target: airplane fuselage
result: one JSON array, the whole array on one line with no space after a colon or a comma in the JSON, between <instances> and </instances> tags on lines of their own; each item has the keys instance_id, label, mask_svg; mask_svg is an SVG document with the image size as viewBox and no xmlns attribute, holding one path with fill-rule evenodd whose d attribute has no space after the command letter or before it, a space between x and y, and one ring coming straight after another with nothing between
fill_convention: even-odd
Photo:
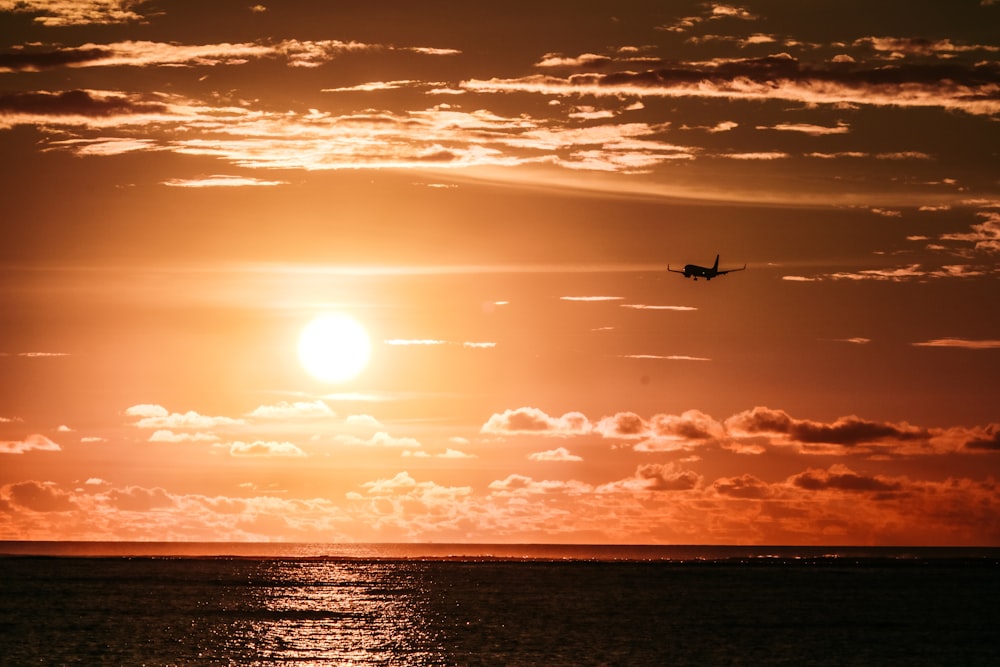
<instances>
[{"instance_id":1,"label":"airplane fuselage","mask_svg":"<svg viewBox=\"0 0 1000 667\"><path fill-rule=\"evenodd\" d=\"M683 275L687 278L694 277L696 281L699 276L709 280L717 275L718 272L709 267L704 267L692 264L688 264L684 266Z\"/></svg>"},{"instance_id":2,"label":"airplane fuselage","mask_svg":"<svg viewBox=\"0 0 1000 667\"><path fill-rule=\"evenodd\" d=\"M693 264L688 264L684 266L683 270L674 270L668 265L668 270L677 273L682 273L685 278L694 278L695 281L700 277L708 280L735 271L741 271L746 269L746 265L737 269L719 270L719 257L718 254L712 267L705 267Z\"/></svg>"}]
</instances>

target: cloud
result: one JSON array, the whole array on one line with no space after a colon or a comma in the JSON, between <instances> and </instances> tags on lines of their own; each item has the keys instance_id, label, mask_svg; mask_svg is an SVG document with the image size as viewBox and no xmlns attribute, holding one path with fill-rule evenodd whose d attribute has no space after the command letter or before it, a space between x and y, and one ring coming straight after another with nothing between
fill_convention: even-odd
<instances>
[{"instance_id":1,"label":"cloud","mask_svg":"<svg viewBox=\"0 0 1000 667\"><path fill-rule=\"evenodd\" d=\"M992 65L961 66L894 65L875 68L840 62L831 67L804 65L787 53L764 57L675 64L656 70L576 74L565 78L548 75L534 75L513 79L466 80L461 87L474 92L529 92L552 95L573 95L712 98L738 100L781 100L813 105L859 105L905 107L936 107L979 115L992 115L1000 112L1000 103L995 94L1000 82L1000 76Z\"/></svg>"},{"instance_id":2,"label":"cloud","mask_svg":"<svg viewBox=\"0 0 1000 667\"><path fill-rule=\"evenodd\" d=\"M991 424L983 428L967 430L959 429L957 435L962 442L963 448L968 451L1000 452L1000 424Z\"/></svg>"},{"instance_id":3,"label":"cloud","mask_svg":"<svg viewBox=\"0 0 1000 667\"><path fill-rule=\"evenodd\" d=\"M478 458L474 455L450 448L446 448L444 452L433 455L437 458L452 459L467 459ZM408 452L411 450L406 450L404 451Z\"/></svg>"},{"instance_id":4,"label":"cloud","mask_svg":"<svg viewBox=\"0 0 1000 667\"><path fill-rule=\"evenodd\" d=\"M278 457L304 457L307 455L296 445L289 442L259 441L248 443L238 441L231 443L229 451L230 455L237 458Z\"/></svg>"},{"instance_id":5,"label":"cloud","mask_svg":"<svg viewBox=\"0 0 1000 667\"><path fill-rule=\"evenodd\" d=\"M71 494L61 490L52 482L27 481L10 485L7 489L9 498L14 504L36 512L61 512L75 509L76 505L73 500Z\"/></svg>"},{"instance_id":6,"label":"cloud","mask_svg":"<svg viewBox=\"0 0 1000 667\"><path fill-rule=\"evenodd\" d=\"M559 300L575 302L597 302L618 301L623 299L623 297L617 296L561 296Z\"/></svg>"},{"instance_id":7,"label":"cloud","mask_svg":"<svg viewBox=\"0 0 1000 667\"><path fill-rule=\"evenodd\" d=\"M572 57L567 57L561 54L551 53L543 56L541 60L534 65L537 68L576 68L585 67L589 68L600 67L608 64L612 62L611 58L607 56L598 54L587 53Z\"/></svg>"},{"instance_id":8,"label":"cloud","mask_svg":"<svg viewBox=\"0 0 1000 667\"><path fill-rule=\"evenodd\" d=\"M130 512L148 512L152 510L176 507L176 502L163 488L148 489L136 486L130 486L123 489L113 489L108 492L108 498L111 505L117 509Z\"/></svg>"},{"instance_id":9,"label":"cloud","mask_svg":"<svg viewBox=\"0 0 1000 667\"><path fill-rule=\"evenodd\" d=\"M299 401L291 403L283 401L273 405L262 405L247 413L248 417L271 420L318 419L333 418L335 414L328 404L318 399L313 401Z\"/></svg>"},{"instance_id":10,"label":"cloud","mask_svg":"<svg viewBox=\"0 0 1000 667\"><path fill-rule=\"evenodd\" d=\"M39 434L33 434L20 441L0 441L0 454L22 454L32 451L61 451L61 447L56 443L43 435Z\"/></svg>"},{"instance_id":11,"label":"cloud","mask_svg":"<svg viewBox=\"0 0 1000 667\"><path fill-rule=\"evenodd\" d=\"M84 67L206 67L242 65L252 60L269 59L283 60L290 67L317 67L347 53L399 51L432 56L456 55L459 51L421 47L399 47L334 40L305 40L288 39L275 42L262 41L242 43L185 44L145 41L125 41L106 44L85 44L78 47L62 47L48 51L22 47L0 54L0 71L34 71L59 67L79 68ZM442 85L434 82L421 85Z\"/></svg>"},{"instance_id":12,"label":"cloud","mask_svg":"<svg viewBox=\"0 0 1000 667\"><path fill-rule=\"evenodd\" d=\"M976 350L1000 349L1000 340L973 340L958 338L940 338L926 341L913 343L912 345L918 347L927 347L954 348Z\"/></svg>"},{"instance_id":13,"label":"cloud","mask_svg":"<svg viewBox=\"0 0 1000 667\"><path fill-rule=\"evenodd\" d=\"M390 339L384 341L384 344L392 346L436 346L448 344L448 341L437 339Z\"/></svg>"},{"instance_id":14,"label":"cloud","mask_svg":"<svg viewBox=\"0 0 1000 667\"><path fill-rule=\"evenodd\" d=\"M972 244L976 250L993 253L1000 252L1000 213L988 211L978 213L979 216L985 218L984 222L971 225L971 232L942 234L939 238L944 241L958 241Z\"/></svg>"},{"instance_id":15,"label":"cloud","mask_svg":"<svg viewBox=\"0 0 1000 667\"><path fill-rule=\"evenodd\" d=\"M155 431L149 438L149 442L168 443L199 442L215 442L219 440L218 436L206 433L176 433L170 430L165 429L161 429Z\"/></svg>"},{"instance_id":16,"label":"cloud","mask_svg":"<svg viewBox=\"0 0 1000 667\"><path fill-rule=\"evenodd\" d=\"M641 354L632 354L630 355L621 355L622 358L639 359L659 360L682 361L711 361L710 358L685 355L663 355Z\"/></svg>"},{"instance_id":17,"label":"cloud","mask_svg":"<svg viewBox=\"0 0 1000 667\"><path fill-rule=\"evenodd\" d=\"M904 423L896 424L870 421L853 416L841 417L831 423L827 423L793 418L785 412L764 407L756 407L751 410L736 414L725 421L725 428L730 435L743 436L767 435L772 436L786 436L790 442L804 448L814 445L824 444L851 447L858 445L885 442L928 441L934 435L931 431Z\"/></svg>"},{"instance_id":18,"label":"cloud","mask_svg":"<svg viewBox=\"0 0 1000 667\"><path fill-rule=\"evenodd\" d=\"M540 409L529 407L523 407L513 410L507 409L502 413L493 414L482 427L481 432L486 434L507 435L532 434L551 437L564 437L584 434L590 432L591 426L587 418L579 412L571 412L558 417L551 417Z\"/></svg>"},{"instance_id":19,"label":"cloud","mask_svg":"<svg viewBox=\"0 0 1000 667\"><path fill-rule=\"evenodd\" d=\"M565 438L598 435L606 439L632 442L633 451L645 453L688 451L705 447L742 454L761 454L774 449L791 450L803 455L855 455L868 457L927 456L957 453L981 453L991 450L998 427L958 427L946 429L915 426L905 422L881 422L850 415L827 422L796 418L781 410L760 406L735 414L722 421L693 408L678 415L661 413L645 418L633 412L623 411L592 422L579 412L570 412L557 419L536 408L525 407L494 414L482 428L481 433L496 435L534 435Z\"/></svg>"},{"instance_id":20,"label":"cloud","mask_svg":"<svg viewBox=\"0 0 1000 667\"><path fill-rule=\"evenodd\" d=\"M626 439L647 437L651 432L651 427L647 421L634 412L619 412L612 416L603 418L596 423L593 430L607 438L622 438Z\"/></svg>"},{"instance_id":21,"label":"cloud","mask_svg":"<svg viewBox=\"0 0 1000 667\"><path fill-rule=\"evenodd\" d=\"M835 464L826 470L810 469L805 472L792 476L789 480L795 486L811 491L820 491L831 490L858 493L880 493L900 490L901 484L879 476L866 476L858 474L841 464Z\"/></svg>"},{"instance_id":22,"label":"cloud","mask_svg":"<svg viewBox=\"0 0 1000 667\"><path fill-rule=\"evenodd\" d=\"M680 311L684 312L691 311L696 311L697 307L684 306L662 305L630 304L620 304L620 307L638 310L659 310Z\"/></svg>"},{"instance_id":23,"label":"cloud","mask_svg":"<svg viewBox=\"0 0 1000 667\"><path fill-rule=\"evenodd\" d=\"M288 181L274 180L266 180L242 176L213 175L207 177L192 179L181 179L177 178L163 181L163 184L172 187L200 188L211 187L234 187L257 186L275 186L288 184Z\"/></svg>"},{"instance_id":24,"label":"cloud","mask_svg":"<svg viewBox=\"0 0 1000 667\"><path fill-rule=\"evenodd\" d=\"M901 283L937 279L965 279L981 277L996 272L992 267L963 264L944 265L937 267L926 267L921 264L916 263L903 266L861 270L850 272L846 271L830 273L817 274L813 276L783 276L782 280L802 282L843 281L860 282L872 281Z\"/></svg>"},{"instance_id":25,"label":"cloud","mask_svg":"<svg viewBox=\"0 0 1000 667\"><path fill-rule=\"evenodd\" d=\"M1000 47L993 45L979 45L957 44L948 39L933 40L925 38L903 37L878 37L870 36L857 39L853 42L855 46L867 46L878 52L889 52L893 58L920 56L948 57L957 53L982 51L990 53L1000 52Z\"/></svg>"},{"instance_id":26,"label":"cloud","mask_svg":"<svg viewBox=\"0 0 1000 667\"><path fill-rule=\"evenodd\" d=\"M757 152L735 153L723 153L717 154L717 157L739 160L752 160L767 161L791 158L790 154L783 152L774 151L772 152Z\"/></svg>"},{"instance_id":27,"label":"cloud","mask_svg":"<svg viewBox=\"0 0 1000 667\"><path fill-rule=\"evenodd\" d=\"M635 451L644 452L663 452L689 449L722 439L726 435L722 425L710 416L698 410L688 410L680 415L658 414L650 419L648 437L634 446Z\"/></svg>"},{"instance_id":28,"label":"cloud","mask_svg":"<svg viewBox=\"0 0 1000 667\"><path fill-rule=\"evenodd\" d=\"M666 464L645 464L637 467L635 477L642 482L645 488L652 491L686 491L696 488L702 482L702 477L693 471L678 469L674 463Z\"/></svg>"},{"instance_id":29,"label":"cloud","mask_svg":"<svg viewBox=\"0 0 1000 667\"><path fill-rule=\"evenodd\" d=\"M742 499L763 499L771 495L771 490L769 485L751 474L744 474L739 476L726 478L719 478L713 483L712 488L721 495Z\"/></svg>"},{"instance_id":30,"label":"cloud","mask_svg":"<svg viewBox=\"0 0 1000 667\"><path fill-rule=\"evenodd\" d=\"M138 428L149 429L187 429L208 430L222 426L236 426L245 424L244 420L219 416L215 417L205 416L193 411L189 411L185 413L171 413L165 408L158 405L141 404L128 407L124 413L128 416L141 418L133 424Z\"/></svg>"},{"instance_id":31,"label":"cloud","mask_svg":"<svg viewBox=\"0 0 1000 667\"><path fill-rule=\"evenodd\" d=\"M556 448L556 449L533 453L528 455L529 459L534 461L549 462L576 462L584 460L580 456L571 454L569 450L563 447Z\"/></svg>"},{"instance_id":32,"label":"cloud","mask_svg":"<svg viewBox=\"0 0 1000 667\"><path fill-rule=\"evenodd\" d=\"M84 118L108 118L127 115L144 114L165 114L169 107L154 96L128 95L112 92L77 89L63 92L16 92L0 94L0 120L8 116L15 122L36 122L48 118L61 118L69 122Z\"/></svg>"},{"instance_id":33,"label":"cloud","mask_svg":"<svg viewBox=\"0 0 1000 667\"><path fill-rule=\"evenodd\" d=\"M821 136L837 134L845 134L850 131L850 127L845 123L839 121L836 126L831 127L812 124L800 123L781 123L771 126L757 126L757 130L772 130L801 133L813 136Z\"/></svg>"},{"instance_id":34,"label":"cloud","mask_svg":"<svg viewBox=\"0 0 1000 667\"><path fill-rule=\"evenodd\" d=\"M394 437L383 431L375 432L370 438L365 439L352 435L338 435L335 439L338 443L350 446L381 447L400 448L420 448L421 444L418 440L408 437Z\"/></svg>"},{"instance_id":35,"label":"cloud","mask_svg":"<svg viewBox=\"0 0 1000 667\"><path fill-rule=\"evenodd\" d=\"M0 0L0 12L14 12L36 14L33 21L51 27L94 24L113 24L139 22L144 19L144 15L137 12L148 0Z\"/></svg>"}]
</instances>

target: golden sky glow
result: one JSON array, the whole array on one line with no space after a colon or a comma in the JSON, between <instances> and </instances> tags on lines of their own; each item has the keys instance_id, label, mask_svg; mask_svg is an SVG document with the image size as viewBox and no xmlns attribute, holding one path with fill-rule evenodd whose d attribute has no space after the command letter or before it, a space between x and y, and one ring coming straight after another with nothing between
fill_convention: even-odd
<instances>
[{"instance_id":1,"label":"golden sky glow","mask_svg":"<svg viewBox=\"0 0 1000 667\"><path fill-rule=\"evenodd\" d=\"M388 2L369 10L322 2L0 2L0 148L4 156L0 248L0 539L846 544L999 544L1000 540L1000 317L997 305L1000 249L1000 4L975 0L916 7L911 3L819 2L808 15L787 2L531 3ZM706 282L666 272L667 265L711 264L718 253L721 267L749 269ZM358 324L356 334L308 328L333 312Z\"/></svg>"}]
</instances>

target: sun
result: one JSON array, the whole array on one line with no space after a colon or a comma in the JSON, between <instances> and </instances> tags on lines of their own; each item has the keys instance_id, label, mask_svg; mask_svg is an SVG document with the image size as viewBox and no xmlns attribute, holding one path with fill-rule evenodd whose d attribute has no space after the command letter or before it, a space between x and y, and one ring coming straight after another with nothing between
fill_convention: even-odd
<instances>
[{"instance_id":1,"label":"sun","mask_svg":"<svg viewBox=\"0 0 1000 667\"><path fill-rule=\"evenodd\" d=\"M364 370L371 356L371 342L365 329L358 321L347 315L340 313L326 313L316 317L303 328L298 340L298 355L303 368L314 377L325 382L342 382L354 378Z\"/></svg>"}]
</instances>

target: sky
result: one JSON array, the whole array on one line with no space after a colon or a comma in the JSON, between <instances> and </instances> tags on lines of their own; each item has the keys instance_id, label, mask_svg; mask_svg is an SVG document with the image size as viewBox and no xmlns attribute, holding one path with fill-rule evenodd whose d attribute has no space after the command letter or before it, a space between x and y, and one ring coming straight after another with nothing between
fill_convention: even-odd
<instances>
[{"instance_id":1,"label":"sky","mask_svg":"<svg viewBox=\"0 0 1000 667\"><path fill-rule=\"evenodd\" d=\"M0 1L0 540L50 540L872 545L1000 545L1000 40L1000 3L993 0L752 2L382 2L130 0ZM328 332L299 353L306 326L331 314L353 318L370 350L352 378L316 377L325 335L330 354L356 358L364 351ZM667 272L690 263L711 266L718 254L720 269L748 268L707 281Z\"/></svg>"}]
</instances>

